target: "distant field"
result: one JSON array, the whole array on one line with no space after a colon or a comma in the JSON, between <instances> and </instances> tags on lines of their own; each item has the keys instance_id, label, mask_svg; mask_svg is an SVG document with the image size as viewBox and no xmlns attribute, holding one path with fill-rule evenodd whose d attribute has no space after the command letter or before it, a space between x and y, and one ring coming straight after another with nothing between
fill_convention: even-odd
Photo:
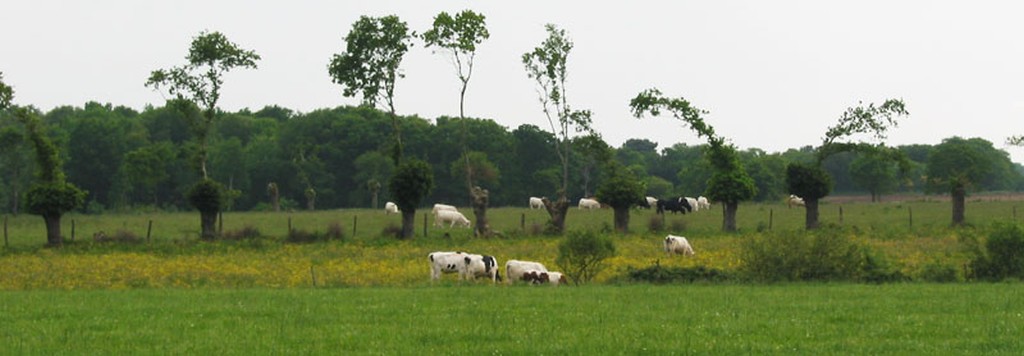
<instances>
[{"instance_id":1,"label":"distant field","mask_svg":"<svg viewBox=\"0 0 1024 356\"><path fill-rule=\"evenodd\" d=\"M5 354L470 354L824 354L1019 354L1024 345L1024 284L895 284L883 285L797 284L758 286L744 285L535 287L450 286L403 288L133 290L0 292L0 340Z\"/></svg>"}]
</instances>

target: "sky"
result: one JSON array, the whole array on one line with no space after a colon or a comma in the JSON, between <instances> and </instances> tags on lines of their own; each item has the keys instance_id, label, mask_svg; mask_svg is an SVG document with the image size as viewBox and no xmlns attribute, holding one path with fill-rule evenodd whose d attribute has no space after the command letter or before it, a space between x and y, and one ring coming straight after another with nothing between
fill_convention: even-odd
<instances>
[{"instance_id":1,"label":"sky","mask_svg":"<svg viewBox=\"0 0 1024 356\"><path fill-rule=\"evenodd\" d=\"M466 98L466 115L492 119L511 130L526 123L551 131L539 101L535 82L527 76L520 57L546 39L545 23L564 29L575 45L568 59L567 99L572 108L592 110L595 129L615 148L632 137L658 142L658 150L679 143L696 146L704 141L671 116L637 119L630 112L628 101L647 88L657 88L669 97L685 99L708 112L704 120L740 149L757 148L773 153L820 143L827 128L834 125L847 108L901 98L910 113L888 134L888 145L937 144L952 136L984 138L1009 153L1014 162L1024 162L1024 149L1005 145L1006 137L1024 134L1024 5L1021 1L575 1L452 1L438 0L312 1L102 0L88 1L6 0L0 7L0 68L4 82L15 88L15 103L46 110L65 105L81 106L90 100L141 109L147 105L162 106L168 95L143 86L151 71L183 65L191 39L203 31L219 31L241 47L253 50L262 57L257 70L235 70L226 76L219 107L228 111L277 105L301 112L359 103L359 98L343 97L342 86L332 83L326 69L332 55L345 51L344 37L358 17L396 15L419 33L429 28L435 15L470 10L484 15L491 37L479 47ZM448 54L430 50L417 41L400 66L405 76L396 83L395 105L398 113L428 119L458 115L460 85Z\"/></svg>"}]
</instances>

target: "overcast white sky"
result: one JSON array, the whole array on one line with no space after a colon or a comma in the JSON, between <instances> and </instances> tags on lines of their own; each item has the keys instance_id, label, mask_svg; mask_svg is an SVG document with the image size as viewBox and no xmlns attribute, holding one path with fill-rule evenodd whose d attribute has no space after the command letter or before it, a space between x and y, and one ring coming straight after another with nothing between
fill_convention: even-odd
<instances>
[{"instance_id":1,"label":"overcast white sky","mask_svg":"<svg viewBox=\"0 0 1024 356\"><path fill-rule=\"evenodd\" d=\"M981 137L1008 151L1015 162L1024 162L1024 149L1005 146L1006 137L1024 132L1024 1L563 1L537 0L503 1L297 1L107 0L87 1L7 0L0 7L0 71L16 91L15 103L44 109L95 101L142 109L146 104L163 105L164 96L142 85L152 70L182 65L190 42L201 30L220 31L237 44L262 55L258 70L233 71L226 79L219 107L229 111L275 104L302 112L359 102L357 98L344 98L339 85L332 84L326 69L331 56L344 50L343 38L359 16L397 15L419 33L428 28L437 12L470 9L486 16L491 38L480 47L467 98L467 115L492 119L511 129L525 122L548 129L533 83L526 75L519 57L544 41L546 22L565 29L576 45L569 58L568 101L577 109L592 109L596 129L616 148L629 138L645 138L659 143L659 149L677 143L700 144L695 135L668 117L638 120L630 115L627 101L646 88L657 87L670 97L683 97L709 112L708 123L742 149L755 147L774 152L820 143L823 133L848 107L902 97L911 113L889 136L889 144L936 144L949 136ZM426 118L458 114L458 82L448 56L425 49L419 41L401 64L406 77L396 84L397 111Z\"/></svg>"}]
</instances>

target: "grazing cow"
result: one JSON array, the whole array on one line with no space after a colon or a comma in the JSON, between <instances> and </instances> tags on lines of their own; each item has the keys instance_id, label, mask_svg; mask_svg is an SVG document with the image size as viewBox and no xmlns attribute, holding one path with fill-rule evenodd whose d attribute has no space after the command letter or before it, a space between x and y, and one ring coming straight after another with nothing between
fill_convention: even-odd
<instances>
[{"instance_id":1,"label":"grazing cow","mask_svg":"<svg viewBox=\"0 0 1024 356\"><path fill-rule=\"evenodd\" d=\"M445 210L450 211L457 211L456 207L449 205L437 203L438 204L434 204L432 211L432 214L437 215L439 211Z\"/></svg>"},{"instance_id":2,"label":"grazing cow","mask_svg":"<svg viewBox=\"0 0 1024 356\"><path fill-rule=\"evenodd\" d=\"M703 196L699 196L697 199L697 204L699 208L703 210L706 209L710 209L711 205L707 198Z\"/></svg>"},{"instance_id":3,"label":"grazing cow","mask_svg":"<svg viewBox=\"0 0 1024 356\"><path fill-rule=\"evenodd\" d=\"M547 272L546 266L538 262L514 260L508 260L505 265L506 277L509 283L513 283L518 280L523 280L523 275L528 271L534 271Z\"/></svg>"},{"instance_id":4,"label":"grazing cow","mask_svg":"<svg viewBox=\"0 0 1024 356\"><path fill-rule=\"evenodd\" d=\"M544 204L542 198L534 197L530 197L529 199L529 203L530 209L542 209L544 208Z\"/></svg>"},{"instance_id":5,"label":"grazing cow","mask_svg":"<svg viewBox=\"0 0 1024 356\"><path fill-rule=\"evenodd\" d=\"M658 199L655 198L650 196L646 196L644 200L645 205L646 204L645 208L651 208L656 206L657 204Z\"/></svg>"},{"instance_id":6,"label":"grazing cow","mask_svg":"<svg viewBox=\"0 0 1024 356\"><path fill-rule=\"evenodd\" d=\"M685 214L693 211L693 207L692 207L687 199L683 197L677 197L679 198L665 199L658 199L657 204L657 214L663 214L665 210L671 211L676 214L677 212Z\"/></svg>"},{"instance_id":7,"label":"grazing cow","mask_svg":"<svg viewBox=\"0 0 1024 356\"><path fill-rule=\"evenodd\" d=\"M554 285L565 284L567 281L565 275L559 272L555 272L532 270L530 270L523 273L519 280L525 281L531 284L549 284Z\"/></svg>"},{"instance_id":8,"label":"grazing cow","mask_svg":"<svg viewBox=\"0 0 1024 356\"><path fill-rule=\"evenodd\" d=\"M691 245L685 237L672 235L668 235L664 241L664 250L669 254L675 253L676 254L683 254L687 256L693 256L694 252Z\"/></svg>"},{"instance_id":9,"label":"grazing cow","mask_svg":"<svg viewBox=\"0 0 1024 356\"><path fill-rule=\"evenodd\" d=\"M684 197L681 199L684 199L686 203L690 208L690 212L695 212L700 210L700 206L698 203L697 199L690 197Z\"/></svg>"},{"instance_id":10,"label":"grazing cow","mask_svg":"<svg viewBox=\"0 0 1024 356\"><path fill-rule=\"evenodd\" d=\"M450 229L456 225L468 228L471 226L471 222L460 212L451 210L439 210L435 212L434 227L441 227L443 223L448 223Z\"/></svg>"},{"instance_id":11,"label":"grazing cow","mask_svg":"<svg viewBox=\"0 0 1024 356\"><path fill-rule=\"evenodd\" d=\"M478 277L486 277L494 282L500 281L501 279L498 273L497 259L495 257L487 255L467 254L464 257L464 275L465 279L474 279Z\"/></svg>"},{"instance_id":12,"label":"grazing cow","mask_svg":"<svg viewBox=\"0 0 1024 356\"><path fill-rule=\"evenodd\" d=\"M805 203L803 199L795 195L791 194L787 200L787 204L789 208L791 208L795 205L796 206L804 207Z\"/></svg>"},{"instance_id":13,"label":"grazing cow","mask_svg":"<svg viewBox=\"0 0 1024 356\"><path fill-rule=\"evenodd\" d=\"M465 258L467 255L462 252L439 252L441 251L428 254L431 267L431 280L437 280L441 277L442 273L459 273L460 280L464 274Z\"/></svg>"},{"instance_id":14,"label":"grazing cow","mask_svg":"<svg viewBox=\"0 0 1024 356\"><path fill-rule=\"evenodd\" d=\"M581 209L599 209L601 206L599 202L595 199L589 198L581 198L578 204L578 208Z\"/></svg>"},{"instance_id":15,"label":"grazing cow","mask_svg":"<svg viewBox=\"0 0 1024 356\"><path fill-rule=\"evenodd\" d=\"M547 272L547 276L548 278L546 282L556 286L558 285L567 283L567 280L564 274L559 272Z\"/></svg>"},{"instance_id":16,"label":"grazing cow","mask_svg":"<svg viewBox=\"0 0 1024 356\"><path fill-rule=\"evenodd\" d=\"M385 207L385 214L392 214L392 213L396 214L400 213L400 211L395 203L391 202L386 202Z\"/></svg>"}]
</instances>

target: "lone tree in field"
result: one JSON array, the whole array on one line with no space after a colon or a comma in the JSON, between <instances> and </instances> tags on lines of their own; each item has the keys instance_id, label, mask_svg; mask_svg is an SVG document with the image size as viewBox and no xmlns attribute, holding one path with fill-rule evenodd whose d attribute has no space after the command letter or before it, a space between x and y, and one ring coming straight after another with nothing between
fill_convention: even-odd
<instances>
[{"instance_id":1,"label":"lone tree in field","mask_svg":"<svg viewBox=\"0 0 1024 356\"><path fill-rule=\"evenodd\" d=\"M927 189L931 192L950 192L952 207L952 225L957 226L962 225L965 221L966 201L965 197L968 191L975 187L996 172L1001 160L1009 161L1007 157L994 148L990 142L978 138L966 139L958 137L943 139L941 144L935 146L929 155L927 165Z\"/></svg>"},{"instance_id":2,"label":"lone tree in field","mask_svg":"<svg viewBox=\"0 0 1024 356\"><path fill-rule=\"evenodd\" d=\"M247 68L256 69L260 56L253 51L243 49L236 44L231 42L221 32L208 32L204 31L194 38L186 58L188 63L182 66L153 71L145 84L156 89L166 88L175 98L168 103L179 110L186 119L199 144L198 158L201 180L194 185L187 194L189 202L201 212L201 238L212 239L217 235L215 227L217 215L225 205L224 189L222 185L209 177L207 168L208 152L208 137L217 115L217 108L224 75L235 68Z\"/></svg>"},{"instance_id":3,"label":"lone tree in field","mask_svg":"<svg viewBox=\"0 0 1024 356\"><path fill-rule=\"evenodd\" d=\"M848 108L843 114L836 125L828 129L821 145L815 149L815 162L811 164L792 163L787 166L787 186L789 193L799 196L804 200L806 209L805 222L806 229L816 229L819 225L819 200L829 194L832 188L831 178L822 167L822 162L832 155L842 152L858 152L879 155L897 161L903 160L900 152L880 144L872 144L848 140L855 135L869 133L879 140L884 140L890 127L897 126L896 117L909 115L902 100L890 99L877 107L873 104Z\"/></svg>"},{"instance_id":4,"label":"lone tree in field","mask_svg":"<svg viewBox=\"0 0 1024 356\"><path fill-rule=\"evenodd\" d=\"M374 107L383 100L391 117L394 144L390 154L395 164L395 173L389 182L389 188L402 212L402 238L409 238L413 236L415 209L421 200L429 193L433 186L432 172L425 172L421 161L402 162L403 148L400 127L394 104L394 89L396 80L404 76L399 69L402 59L412 45L413 34L408 30L408 26L395 15L378 18L363 16L355 23L345 39L347 45L344 53L334 55L328 67L328 71L334 82L343 86L343 95L347 97L361 95L363 106Z\"/></svg>"},{"instance_id":5,"label":"lone tree in field","mask_svg":"<svg viewBox=\"0 0 1024 356\"><path fill-rule=\"evenodd\" d=\"M606 165L603 171L605 176L598 188L596 194L599 201L612 207L614 214L614 227L617 232L627 233L630 217L630 208L637 205L643 199L646 188L640 181L636 174L615 160L611 160Z\"/></svg>"},{"instance_id":6,"label":"lone tree in field","mask_svg":"<svg viewBox=\"0 0 1024 356\"><path fill-rule=\"evenodd\" d=\"M485 16L469 10L465 10L453 17L446 12L442 12L434 18L433 26L422 34L422 38L425 42L427 48L434 46L445 49L450 55L455 66L457 75L461 83L459 108L462 125L462 158L464 162L466 185L476 220L475 232L477 236L490 236L490 229L486 213L489 200L487 190L476 186L474 181L473 168L466 142L467 130L465 111L465 96L469 81L472 75L476 51L476 47L489 37L489 33L486 27Z\"/></svg>"},{"instance_id":7,"label":"lone tree in field","mask_svg":"<svg viewBox=\"0 0 1024 356\"><path fill-rule=\"evenodd\" d=\"M733 231L737 230L736 219L739 202L751 199L757 194L756 185L740 162L738 152L734 146L726 143L724 138L716 135L712 127L704 122L702 116L708 112L697 108L683 98L665 98L658 89L647 89L629 102L635 117L642 118L646 112L658 117L663 109L671 112L675 118L686 123L700 137L707 138L708 144L706 157L714 169L709 180L705 194L712 200L722 202L725 207L723 218L723 231Z\"/></svg>"},{"instance_id":8,"label":"lone tree in field","mask_svg":"<svg viewBox=\"0 0 1024 356\"><path fill-rule=\"evenodd\" d=\"M0 111L11 109L13 116L26 127L27 136L34 147L38 171L37 178L26 194L26 205L29 213L42 216L46 226L48 246L59 246L63 244L63 239L60 222L63 214L81 206L87 193L67 181L64 173L58 149L46 134L40 119L28 109L12 106L13 96L13 88L4 83L0 73Z\"/></svg>"},{"instance_id":9,"label":"lone tree in field","mask_svg":"<svg viewBox=\"0 0 1024 356\"><path fill-rule=\"evenodd\" d=\"M591 132L591 112L587 110L577 111L572 109L567 100L566 90L567 70L566 64L568 56L574 45L564 31L551 24L545 25L549 37L539 46L522 56L528 77L535 80L543 111L551 127L552 132L557 138L555 150L562 165L561 184L557 193L558 197L554 202L544 199L545 207L551 218L549 226L553 233L560 234L564 231L565 219L569 204L567 196L569 164L571 153L571 143L570 136L572 132Z\"/></svg>"},{"instance_id":10,"label":"lone tree in field","mask_svg":"<svg viewBox=\"0 0 1024 356\"><path fill-rule=\"evenodd\" d=\"M362 96L362 105L375 108L381 101L390 115L392 124L394 143L391 153L396 166L400 161L403 152L400 126L394 104L394 92L396 80L404 77L399 68L404 56L412 45L412 36L407 25L396 16L392 15L378 18L363 16L352 25L352 29L345 37L347 51L333 56L328 66L328 72L334 83L344 86L343 95L347 97Z\"/></svg>"}]
</instances>

